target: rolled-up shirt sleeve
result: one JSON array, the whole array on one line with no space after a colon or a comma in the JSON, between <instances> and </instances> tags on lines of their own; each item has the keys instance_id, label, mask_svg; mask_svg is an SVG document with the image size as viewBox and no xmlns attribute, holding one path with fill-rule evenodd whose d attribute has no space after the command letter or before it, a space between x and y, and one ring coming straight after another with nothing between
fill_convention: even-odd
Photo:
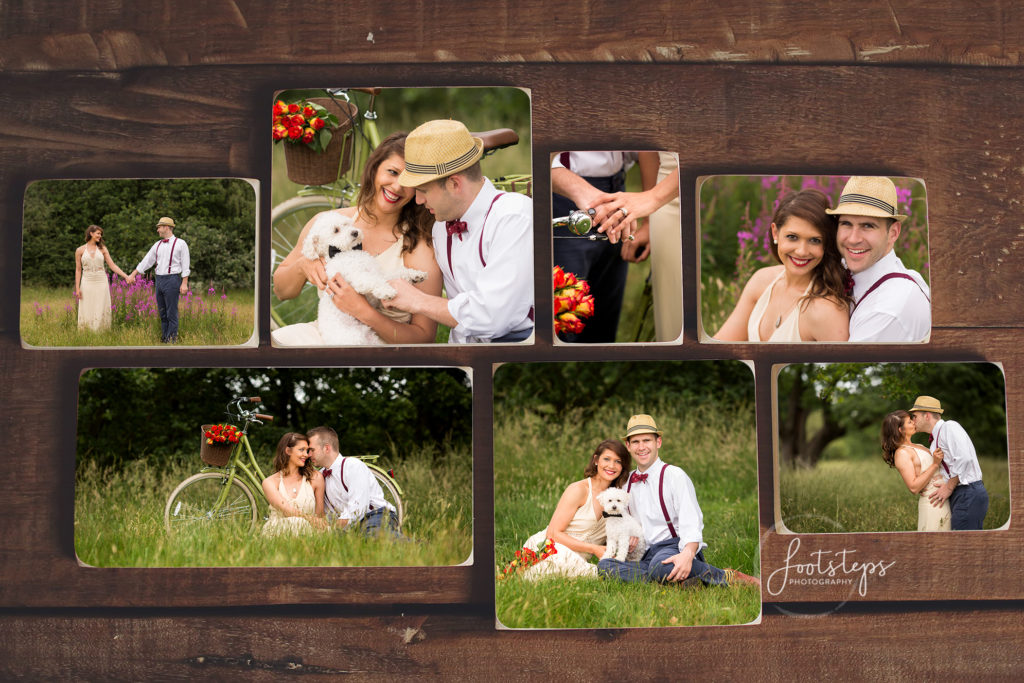
<instances>
[{"instance_id":1,"label":"rolled-up shirt sleeve","mask_svg":"<svg viewBox=\"0 0 1024 683\"><path fill-rule=\"evenodd\" d=\"M679 551L681 552L688 543L694 542L698 543L698 551L708 546L702 539L703 517L698 502L694 486L690 478L680 467L668 467L665 476L666 480L664 488L666 501L666 505L672 505L677 512L678 525L675 530L679 538Z\"/></svg>"},{"instance_id":2,"label":"rolled-up shirt sleeve","mask_svg":"<svg viewBox=\"0 0 1024 683\"><path fill-rule=\"evenodd\" d=\"M523 323L528 321L534 298L533 279L532 203L522 195L510 194L499 199L498 203L516 201L522 205L518 211L504 212L488 221L483 239L483 251L486 263L475 277L474 288L449 298L448 311L458 323L455 332L466 337L491 339L525 327Z\"/></svg>"},{"instance_id":3,"label":"rolled-up shirt sleeve","mask_svg":"<svg viewBox=\"0 0 1024 683\"><path fill-rule=\"evenodd\" d=\"M150 268L154 266L156 262L156 254L157 248L160 242L153 243L153 245L136 267L135 270L140 273L144 273Z\"/></svg>"}]
</instances>

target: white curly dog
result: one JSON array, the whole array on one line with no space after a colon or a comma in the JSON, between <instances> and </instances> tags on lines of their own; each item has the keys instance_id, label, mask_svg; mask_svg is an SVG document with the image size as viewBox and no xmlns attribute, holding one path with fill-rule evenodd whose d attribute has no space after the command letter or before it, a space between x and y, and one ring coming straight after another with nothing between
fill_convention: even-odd
<instances>
[{"instance_id":1,"label":"white curly dog","mask_svg":"<svg viewBox=\"0 0 1024 683\"><path fill-rule=\"evenodd\" d=\"M324 212L318 216L311 227L303 244L302 253L308 259L324 258L326 262L326 274L329 281L335 274L340 274L354 290L366 296L371 306L380 307L380 300L392 299L397 293L388 280L402 279L415 284L426 279L426 272L404 267L395 272L385 273L374 256L362 250L363 232L355 226L352 219L333 212ZM384 343L369 326L337 308L326 291L321 291L318 307L318 328L325 345L371 345Z\"/></svg>"},{"instance_id":2,"label":"white curly dog","mask_svg":"<svg viewBox=\"0 0 1024 683\"><path fill-rule=\"evenodd\" d=\"M607 538L605 552L601 559L613 558L619 561L636 561L642 558L647 548L642 525L628 513L630 495L627 491L614 487L610 487L597 496L598 503L602 506ZM633 551L629 551L630 537L635 537L639 539Z\"/></svg>"}]
</instances>

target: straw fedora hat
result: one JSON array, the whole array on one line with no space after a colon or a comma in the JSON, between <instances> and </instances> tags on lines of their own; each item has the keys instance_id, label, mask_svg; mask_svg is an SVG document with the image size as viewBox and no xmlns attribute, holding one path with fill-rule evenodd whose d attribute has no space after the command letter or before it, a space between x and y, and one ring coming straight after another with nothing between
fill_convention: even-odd
<instances>
[{"instance_id":1,"label":"straw fedora hat","mask_svg":"<svg viewBox=\"0 0 1024 683\"><path fill-rule=\"evenodd\" d=\"M419 126L408 135L405 144L405 169L398 178L400 184L407 187L416 187L436 179L448 176L471 166L481 158L483 153L483 140L472 136L462 122L450 119L429 121Z\"/></svg>"},{"instance_id":2,"label":"straw fedora hat","mask_svg":"<svg viewBox=\"0 0 1024 683\"><path fill-rule=\"evenodd\" d=\"M157 223L157 227L163 226L167 226L173 228L175 227L175 223L173 219L169 217L161 217Z\"/></svg>"},{"instance_id":3,"label":"straw fedora hat","mask_svg":"<svg viewBox=\"0 0 1024 683\"><path fill-rule=\"evenodd\" d=\"M940 414L944 413L939 400L929 396L918 396L912 408L910 408L908 412L915 412L915 411L936 413Z\"/></svg>"},{"instance_id":4,"label":"straw fedora hat","mask_svg":"<svg viewBox=\"0 0 1024 683\"><path fill-rule=\"evenodd\" d=\"M854 176L849 179L840 196L838 204L835 209L826 209L826 213L833 215L849 215L891 218L897 221L905 220L907 215L897 214L897 195L895 186L890 178L882 176Z\"/></svg>"},{"instance_id":5,"label":"straw fedora hat","mask_svg":"<svg viewBox=\"0 0 1024 683\"><path fill-rule=\"evenodd\" d=\"M626 433L623 439L627 440L632 436L645 433L652 433L662 437L662 431L658 428L654 419L650 415L642 414L634 415L628 421Z\"/></svg>"}]
</instances>

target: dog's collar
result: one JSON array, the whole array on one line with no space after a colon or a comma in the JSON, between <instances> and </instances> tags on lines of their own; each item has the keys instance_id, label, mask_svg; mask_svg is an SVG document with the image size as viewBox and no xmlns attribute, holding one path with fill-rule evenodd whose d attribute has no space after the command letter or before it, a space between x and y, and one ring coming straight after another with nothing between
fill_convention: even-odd
<instances>
[{"instance_id":1,"label":"dog's collar","mask_svg":"<svg viewBox=\"0 0 1024 683\"><path fill-rule=\"evenodd\" d=\"M602 517L605 518L613 517L620 518L624 515L620 514L610 514L604 511L602 511Z\"/></svg>"}]
</instances>

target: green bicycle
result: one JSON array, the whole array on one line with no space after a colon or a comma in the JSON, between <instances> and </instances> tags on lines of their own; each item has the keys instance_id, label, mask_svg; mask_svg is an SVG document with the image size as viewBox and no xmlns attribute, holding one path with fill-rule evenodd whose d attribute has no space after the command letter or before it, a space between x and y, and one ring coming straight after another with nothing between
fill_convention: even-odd
<instances>
[{"instance_id":1,"label":"green bicycle","mask_svg":"<svg viewBox=\"0 0 1024 683\"><path fill-rule=\"evenodd\" d=\"M272 421L274 417L243 408L244 403L261 403L260 397L237 397L227 404L227 414L233 422L242 424L236 444L219 448L204 447L200 454L207 466L180 483L169 496L164 511L165 525L169 531L190 526L215 523L236 526L241 531L253 531L266 516L269 505L263 492L262 483L265 476L257 461L247 436L250 427ZM395 509L395 524L399 530L404 522L403 490L395 479L393 470L386 470L376 463L380 455L354 455L366 464L382 489L385 498Z\"/></svg>"}]
</instances>

